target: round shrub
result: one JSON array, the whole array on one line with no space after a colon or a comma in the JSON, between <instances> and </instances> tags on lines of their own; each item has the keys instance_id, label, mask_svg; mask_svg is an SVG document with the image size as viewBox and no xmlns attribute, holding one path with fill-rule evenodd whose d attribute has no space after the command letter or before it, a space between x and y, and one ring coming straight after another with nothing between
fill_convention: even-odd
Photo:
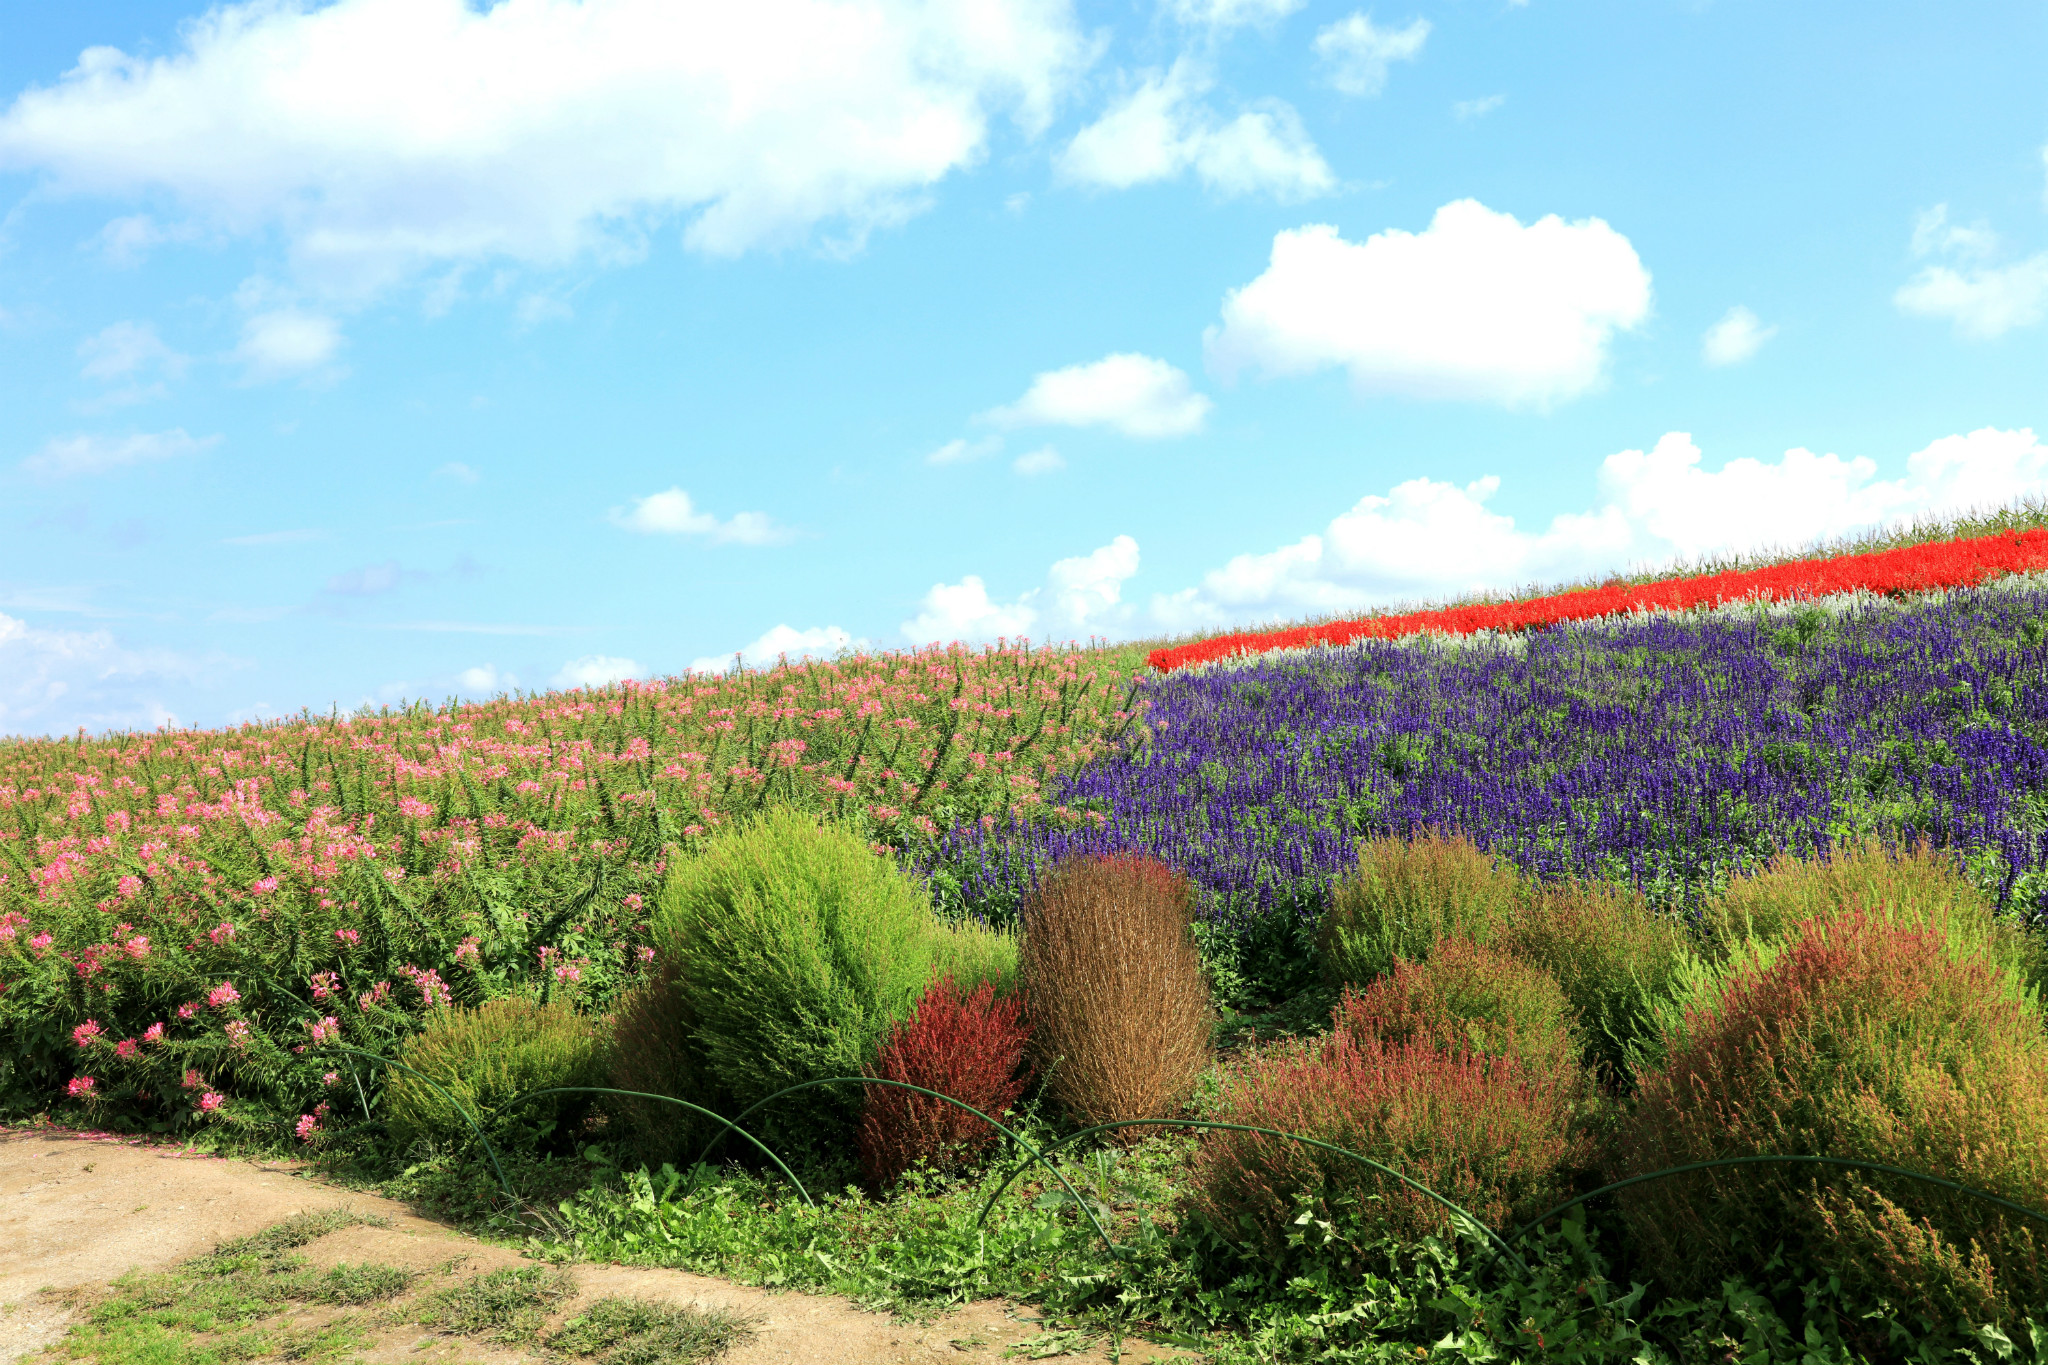
<instances>
[{"instance_id":1,"label":"round shrub","mask_svg":"<svg viewBox=\"0 0 2048 1365\"><path fill-rule=\"evenodd\" d=\"M1190 1093L1207 1062L1214 1017L1206 977L1189 927L1194 897L1187 879L1153 858L1087 857L1068 861L1049 872L1024 907L1021 974L1030 1009L1032 1056L1053 1101L1082 1124L1162 1116Z\"/></svg>"},{"instance_id":2,"label":"round shrub","mask_svg":"<svg viewBox=\"0 0 2048 1365\"><path fill-rule=\"evenodd\" d=\"M1783 951L1738 967L1701 995L1666 1038L1663 1066L1640 1077L1639 1103L1613 1163L1617 1177L1721 1157L1767 1154L1814 1154L1866 1159L1942 1176L2037 1209L2048 1208L2048 1037L2008 974L1980 955L1959 957L1940 932L1854 912L1806 921ZM2048 1244L2034 1227L1985 1203L1897 1177L1810 1167L1744 1167L1649 1182L1623 1193L1624 1208L1636 1241L1666 1284L1682 1293L1712 1288L1725 1274L1760 1275L1781 1244L1792 1265L1835 1277L1878 1311L1883 1301L1941 1322L2016 1320L2018 1309L2048 1301Z\"/></svg>"},{"instance_id":3,"label":"round shrub","mask_svg":"<svg viewBox=\"0 0 2048 1365\"><path fill-rule=\"evenodd\" d=\"M1629 1088L1636 1056L1656 1034L1658 1006L1677 990L1688 965L1696 962L1687 930L1678 920L1654 912L1635 889L1596 881L1570 881L1546 887L1496 945L1545 970L1557 981L1576 1016L1585 1059L1611 1086Z\"/></svg>"},{"instance_id":4,"label":"round shrub","mask_svg":"<svg viewBox=\"0 0 2048 1365\"><path fill-rule=\"evenodd\" d=\"M596 1025L563 1002L539 1003L521 996L488 1001L475 1009L453 1008L430 1014L423 1031L402 1043L395 1060L435 1081L491 1132L490 1111L525 1092L559 1086L604 1086L606 1045ZM472 1139L470 1127L441 1094L406 1072L391 1067L381 1107L391 1135L403 1145L463 1143ZM540 1135L587 1109L590 1096L552 1096L518 1107L498 1131Z\"/></svg>"},{"instance_id":5,"label":"round shrub","mask_svg":"<svg viewBox=\"0 0 2048 1365\"><path fill-rule=\"evenodd\" d=\"M1462 938L1451 938L1435 944L1424 962L1398 961L1391 972L1359 991L1347 987L1334 1016L1334 1027L1358 1040L1375 1038L1395 1047L1419 1039L1446 1051L1513 1055L1526 1070L1573 1069L1577 1053L1570 1007L1560 986L1545 970Z\"/></svg>"},{"instance_id":6,"label":"round shrub","mask_svg":"<svg viewBox=\"0 0 2048 1365\"><path fill-rule=\"evenodd\" d=\"M1396 960L1421 960L1438 940L1458 936L1486 944L1514 920L1525 890L1518 871L1480 849L1462 835L1425 831L1412 838L1386 837L1370 840L1361 847L1357 869L1338 883L1318 932L1318 948L1327 974L1335 984L1363 985L1392 970Z\"/></svg>"},{"instance_id":7,"label":"round shrub","mask_svg":"<svg viewBox=\"0 0 2048 1365\"><path fill-rule=\"evenodd\" d=\"M609 1087L646 1095L669 1096L724 1111L716 1086L689 1041L695 1030L674 960L657 955L650 970L617 1000L610 1021ZM659 1100L608 1095L605 1106L619 1122L619 1139L629 1160L657 1167L664 1161L686 1161L715 1131L707 1117Z\"/></svg>"},{"instance_id":8,"label":"round shrub","mask_svg":"<svg viewBox=\"0 0 2048 1365\"><path fill-rule=\"evenodd\" d=\"M1401 1171L1497 1228L1557 1203L1581 1157L1570 1126L1580 1085L1571 1068L1530 1070L1512 1055L1446 1050L1419 1036L1398 1044L1341 1032L1319 1042L1278 1045L1224 1085L1216 1117L1223 1121L1271 1128L1332 1143ZM1388 1177L1338 1154L1267 1135L1212 1131L1204 1134L1191 1171L1190 1210L1221 1236L1290 1271L1306 1256L1356 1274L1375 1262L1369 1251L1390 1236L1405 1241L1454 1231L1443 1207ZM1331 1226L1330 1244L1311 1252L1300 1247L1304 1213Z\"/></svg>"},{"instance_id":9,"label":"round shrub","mask_svg":"<svg viewBox=\"0 0 2048 1365\"><path fill-rule=\"evenodd\" d=\"M996 996L1010 996L1019 989L1020 941L1013 931L993 928L974 920L960 920L936 925L932 947L932 969L935 980L952 980L964 991L983 983L990 984Z\"/></svg>"},{"instance_id":10,"label":"round shrub","mask_svg":"<svg viewBox=\"0 0 2048 1365\"><path fill-rule=\"evenodd\" d=\"M1954 855L1923 841L1902 848L1866 840L1832 850L1824 859L1801 859L1783 854L1751 874L1733 878L1705 907L1702 924L1716 953L1725 958L1752 944L1775 945L1791 940L1809 920L1852 909L1907 927L1936 927L1954 953L1984 953L2001 968L2015 973L2040 999L2048 989L2048 942L2041 933L1996 915L1993 899L1963 877Z\"/></svg>"},{"instance_id":11,"label":"round shrub","mask_svg":"<svg viewBox=\"0 0 2048 1365\"><path fill-rule=\"evenodd\" d=\"M1029 1038L1021 996L998 997L991 981L963 991L949 978L934 983L923 995L912 1017L895 1027L879 1049L869 1075L934 1090L1001 1120L1020 1096L1029 1078L1024 1056ZM997 1129L958 1106L893 1086L868 1086L857 1145L863 1175L872 1189L884 1190L919 1160L939 1170L964 1166L999 1136Z\"/></svg>"},{"instance_id":12,"label":"round shrub","mask_svg":"<svg viewBox=\"0 0 2048 1365\"><path fill-rule=\"evenodd\" d=\"M730 1112L791 1085L818 1078L860 1075L893 1023L907 1016L930 980L939 927L922 887L853 832L783 808L709 840L706 849L672 869L651 928L658 959L672 966L678 999L668 1007L684 1030L677 1073L691 1078L696 1093L679 1096ZM844 1150L861 1108L857 1086L819 1087L784 1099L747 1125L798 1147Z\"/></svg>"}]
</instances>

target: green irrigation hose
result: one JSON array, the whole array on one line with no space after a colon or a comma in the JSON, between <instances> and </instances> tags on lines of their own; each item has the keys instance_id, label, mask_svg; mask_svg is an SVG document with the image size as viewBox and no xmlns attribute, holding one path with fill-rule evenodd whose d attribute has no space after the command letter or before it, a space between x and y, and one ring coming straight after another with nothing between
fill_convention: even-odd
<instances>
[{"instance_id":1,"label":"green irrigation hose","mask_svg":"<svg viewBox=\"0 0 2048 1365\"><path fill-rule=\"evenodd\" d=\"M1639 1184L1693 1172L1750 1165L1775 1164L1830 1165L1900 1176L1962 1193L2047 1225L2048 1215L2001 1197L1940 1176L1866 1160L1814 1155L1755 1155L1718 1159L1668 1168L1620 1180L1575 1197L1541 1214L1512 1233L1508 1241L1517 1242L1554 1216L1600 1196ZM1479 1269L1477 1280L1498 1260L1499 1252Z\"/></svg>"},{"instance_id":2,"label":"green irrigation hose","mask_svg":"<svg viewBox=\"0 0 2048 1365\"><path fill-rule=\"evenodd\" d=\"M1508 1255L1525 1276L1530 1273L1527 1264L1491 1226L1439 1193L1391 1168L1357 1153L1320 1140L1269 1128L1204 1120L1157 1119L1134 1119L1096 1125L1066 1136L1045 1148L1047 1155L1095 1134L1115 1129L1140 1126L1165 1126L1254 1133L1282 1138L1348 1157L1397 1180L1440 1204L1457 1218L1465 1220L1483 1232L1493 1245L1493 1258L1486 1263L1490 1266L1503 1252ZM976 1226L983 1224L997 1201L1029 1163L1022 1163L1004 1177L983 1207Z\"/></svg>"},{"instance_id":3,"label":"green irrigation hose","mask_svg":"<svg viewBox=\"0 0 2048 1365\"><path fill-rule=\"evenodd\" d=\"M669 1102L726 1123L726 1129L736 1131L754 1145L783 1173L809 1206L815 1210L817 1206L805 1187L779 1157L756 1136L712 1110L674 1097L651 1093L599 1087L555 1087L520 1094L493 1109L493 1115L499 1115L519 1104L544 1095L562 1093L602 1093Z\"/></svg>"},{"instance_id":4,"label":"green irrigation hose","mask_svg":"<svg viewBox=\"0 0 2048 1365\"><path fill-rule=\"evenodd\" d=\"M1112 1259L1117 1255L1117 1249L1099 1220L1068 1179L1019 1134L985 1113L951 1096L905 1082L868 1077L829 1077L799 1083L780 1090L762 1099L731 1120L709 1140L697 1157L696 1164L702 1164L727 1131L737 1128L740 1121L766 1105L788 1094L823 1085L848 1083L899 1088L947 1102L987 1122L1027 1153L1029 1158L1038 1162L1059 1182L1094 1228Z\"/></svg>"},{"instance_id":5,"label":"green irrigation hose","mask_svg":"<svg viewBox=\"0 0 2048 1365\"><path fill-rule=\"evenodd\" d=\"M508 1202L516 1204L517 1200L499 1162L495 1149L484 1135L481 1128L465 1107L440 1085L410 1066L369 1052L337 1044L329 1044L337 1051L363 1057L389 1067L394 1067L418 1078L446 1100L471 1128L476 1137L484 1146Z\"/></svg>"}]
</instances>

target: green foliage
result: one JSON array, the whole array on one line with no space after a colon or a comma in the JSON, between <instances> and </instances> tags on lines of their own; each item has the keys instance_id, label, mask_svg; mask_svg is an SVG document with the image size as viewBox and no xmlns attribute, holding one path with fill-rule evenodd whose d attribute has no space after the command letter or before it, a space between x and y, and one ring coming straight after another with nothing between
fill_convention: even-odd
<instances>
[{"instance_id":1,"label":"green foliage","mask_svg":"<svg viewBox=\"0 0 2048 1365\"><path fill-rule=\"evenodd\" d=\"M860 1074L891 1025L908 1015L931 977L942 931L919 884L843 826L823 824L800 811L774 810L710 842L700 855L675 867L663 892L652 930L659 960L672 964L686 1064L678 1070L695 1088L685 1097L729 1113L803 1080ZM822 1088L791 1097L760 1117L759 1129L778 1134L793 1148L845 1149L859 1111L858 1087Z\"/></svg>"},{"instance_id":2,"label":"green foliage","mask_svg":"<svg viewBox=\"0 0 2048 1365\"><path fill-rule=\"evenodd\" d=\"M1663 1065L1641 1076L1638 1106L1620 1134L1612 1165L1618 1176L1731 1155L1808 1154L1861 1158L1939 1175L2037 1209L2048 1208L2048 1041L2034 1009L2018 1000L2010 977L1982 955L1959 954L1937 929L1853 913L1805 921L1796 938L1775 953L1742 960L1699 990L1679 1029L1666 1035ZM1725 1276L1758 1275L1777 1250L1792 1267L1840 1281L1850 1301L1884 1317L1916 1317L1933 1324L2010 1322L2024 1306L2048 1301L2048 1241L2036 1226L1977 1201L1895 1177L1807 1168L1742 1167L1653 1182L1624 1193L1632 1237L1661 1281L1676 1290L1698 1290Z\"/></svg>"},{"instance_id":3,"label":"green foliage","mask_svg":"<svg viewBox=\"0 0 2048 1365\"><path fill-rule=\"evenodd\" d=\"M539 1003L517 996L491 1001L475 1009L452 1008L431 1014L424 1030L399 1048L397 1060L434 1081L502 1143L518 1146L548 1134L562 1118L587 1108L587 1097L551 1095L509 1112L504 1123L494 1123L491 1111L526 1092L554 1087L602 1085L605 1065L605 1041L595 1025L564 1002ZM444 1097L412 1074L393 1069L385 1093L385 1117L391 1133L400 1146L462 1144L473 1140L469 1126Z\"/></svg>"},{"instance_id":4,"label":"green foliage","mask_svg":"<svg viewBox=\"0 0 2048 1365\"><path fill-rule=\"evenodd\" d=\"M1019 935L1012 929L994 928L973 920L959 920L942 925L932 938L932 972L934 979L950 979L964 992L970 992L983 981L991 985L998 996L1014 995L1019 983Z\"/></svg>"},{"instance_id":5,"label":"green foliage","mask_svg":"<svg viewBox=\"0 0 2048 1365\"><path fill-rule=\"evenodd\" d=\"M468 1336L491 1343L516 1344L535 1340L544 1322L557 1305L576 1294L573 1280L565 1271L553 1266L523 1266L502 1268L438 1292L429 1299L419 1321L443 1334Z\"/></svg>"},{"instance_id":6,"label":"green foliage","mask_svg":"<svg viewBox=\"0 0 2048 1365\"><path fill-rule=\"evenodd\" d=\"M754 1334L746 1319L721 1310L661 1304L633 1298L609 1297L596 1301L544 1339L549 1349L575 1359L591 1359L594 1365L687 1365L711 1358L751 1339Z\"/></svg>"},{"instance_id":7,"label":"green foliage","mask_svg":"<svg viewBox=\"0 0 2048 1365\"><path fill-rule=\"evenodd\" d=\"M1586 1060L1608 1083L1625 1089L1632 1084L1632 1059L1655 1037L1659 1003L1670 999L1693 956L1690 938L1680 921L1651 909L1639 892L1609 883L1577 880L1546 887L1501 942L1509 952L1548 971L1558 982L1575 1013Z\"/></svg>"},{"instance_id":8,"label":"green foliage","mask_svg":"<svg viewBox=\"0 0 2048 1365\"><path fill-rule=\"evenodd\" d=\"M1335 1028L1357 1040L1373 1038L1397 1047L1418 1039L1445 1051L1512 1055L1525 1070L1572 1069L1578 1050L1572 1009L1557 981L1544 969L1466 940L1449 938L1433 946L1425 962L1398 961L1392 972L1374 981L1361 992L1347 988L1334 1017Z\"/></svg>"},{"instance_id":9,"label":"green foliage","mask_svg":"<svg viewBox=\"0 0 2048 1365\"><path fill-rule=\"evenodd\" d=\"M1361 844L1357 869L1337 884L1320 928L1318 944L1327 973L1334 982L1361 986L1392 970L1397 959L1422 960L1437 941L1456 936L1486 944L1513 923L1524 893L1523 879L1513 868L1479 849L1464 837L1430 831L1408 838L1382 837Z\"/></svg>"}]
</instances>

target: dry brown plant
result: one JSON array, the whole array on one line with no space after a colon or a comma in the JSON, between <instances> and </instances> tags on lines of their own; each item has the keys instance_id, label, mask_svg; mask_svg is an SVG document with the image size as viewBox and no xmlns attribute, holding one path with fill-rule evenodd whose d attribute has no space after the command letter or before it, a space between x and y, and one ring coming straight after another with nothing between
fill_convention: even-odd
<instances>
[{"instance_id":1,"label":"dry brown plant","mask_svg":"<svg viewBox=\"0 0 2048 1365\"><path fill-rule=\"evenodd\" d=\"M1190 1093L1208 1061L1214 1018L1206 976L1189 928L1194 896L1186 878L1154 859L1139 857L1089 858L1066 862L1047 876L1024 908L1021 968L1033 1026L1032 1057L1054 1102L1083 1124L1165 1116Z\"/></svg>"}]
</instances>

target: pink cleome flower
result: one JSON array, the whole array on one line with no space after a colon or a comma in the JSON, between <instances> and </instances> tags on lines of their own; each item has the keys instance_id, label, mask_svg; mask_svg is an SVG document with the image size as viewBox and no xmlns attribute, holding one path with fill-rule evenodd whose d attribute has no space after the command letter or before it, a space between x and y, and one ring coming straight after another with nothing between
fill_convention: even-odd
<instances>
[{"instance_id":1,"label":"pink cleome flower","mask_svg":"<svg viewBox=\"0 0 2048 1365\"><path fill-rule=\"evenodd\" d=\"M310 980L311 990L315 999L324 1001L339 993L338 974L332 971L317 973Z\"/></svg>"},{"instance_id":2,"label":"pink cleome flower","mask_svg":"<svg viewBox=\"0 0 2048 1365\"><path fill-rule=\"evenodd\" d=\"M637 951L638 960L643 965L651 964L655 956L655 949L650 946L642 946Z\"/></svg>"},{"instance_id":3,"label":"pink cleome flower","mask_svg":"<svg viewBox=\"0 0 2048 1365\"><path fill-rule=\"evenodd\" d=\"M250 1036L249 1024L243 1020L232 1020L226 1025L225 1032L231 1045L239 1050L247 1048Z\"/></svg>"},{"instance_id":4,"label":"pink cleome flower","mask_svg":"<svg viewBox=\"0 0 2048 1365\"><path fill-rule=\"evenodd\" d=\"M116 1055L123 1060L133 1060L140 1056L141 1050L139 1042L132 1038L123 1040L114 1046Z\"/></svg>"},{"instance_id":5,"label":"pink cleome flower","mask_svg":"<svg viewBox=\"0 0 2048 1365\"><path fill-rule=\"evenodd\" d=\"M323 1043L339 1038L341 1031L341 1027L336 1016L326 1016L321 1021L307 1025L314 1043Z\"/></svg>"},{"instance_id":6,"label":"pink cleome flower","mask_svg":"<svg viewBox=\"0 0 2048 1365\"><path fill-rule=\"evenodd\" d=\"M402 797L398 803L400 812L409 818L418 819L430 819L434 814L434 807L428 803L413 797Z\"/></svg>"},{"instance_id":7,"label":"pink cleome flower","mask_svg":"<svg viewBox=\"0 0 2048 1365\"><path fill-rule=\"evenodd\" d=\"M331 1087L339 1083L339 1073L331 1071L322 1075L322 1082L323 1086Z\"/></svg>"},{"instance_id":8,"label":"pink cleome flower","mask_svg":"<svg viewBox=\"0 0 2048 1365\"><path fill-rule=\"evenodd\" d=\"M335 929L334 934L339 942L352 947L360 942L360 933L352 929Z\"/></svg>"},{"instance_id":9,"label":"pink cleome flower","mask_svg":"<svg viewBox=\"0 0 2048 1365\"><path fill-rule=\"evenodd\" d=\"M207 1001L210 1008L223 1008L238 1003L241 997L230 981L224 981L208 993Z\"/></svg>"},{"instance_id":10,"label":"pink cleome flower","mask_svg":"<svg viewBox=\"0 0 2048 1365\"><path fill-rule=\"evenodd\" d=\"M140 877L131 874L120 877L117 883L118 894L122 900L131 900L141 892L144 883Z\"/></svg>"},{"instance_id":11,"label":"pink cleome flower","mask_svg":"<svg viewBox=\"0 0 2048 1365\"><path fill-rule=\"evenodd\" d=\"M630 893L623 898L623 904L628 910L637 912L644 906L644 899L639 893Z\"/></svg>"},{"instance_id":12,"label":"pink cleome flower","mask_svg":"<svg viewBox=\"0 0 2048 1365\"><path fill-rule=\"evenodd\" d=\"M278 879L274 876L267 876L253 883L252 890L259 895L272 893L277 889Z\"/></svg>"},{"instance_id":13,"label":"pink cleome flower","mask_svg":"<svg viewBox=\"0 0 2048 1365\"><path fill-rule=\"evenodd\" d=\"M166 1026L161 1022L156 1022L147 1028L142 1035L142 1041L151 1044L160 1044L165 1040Z\"/></svg>"},{"instance_id":14,"label":"pink cleome flower","mask_svg":"<svg viewBox=\"0 0 2048 1365\"><path fill-rule=\"evenodd\" d=\"M233 940L236 933L234 926L228 922L222 922L209 932L208 937L214 945L219 946Z\"/></svg>"},{"instance_id":15,"label":"pink cleome flower","mask_svg":"<svg viewBox=\"0 0 2048 1365\"><path fill-rule=\"evenodd\" d=\"M564 964L555 968L553 973L556 980L567 982L575 982L580 980L581 972L580 967L575 964Z\"/></svg>"},{"instance_id":16,"label":"pink cleome flower","mask_svg":"<svg viewBox=\"0 0 2048 1365\"><path fill-rule=\"evenodd\" d=\"M199 1006L195 1003L181 1004L177 1011L178 1017L183 1020L191 1020L196 1016Z\"/></svg>"},{"instance_id":17,"label":"pink cleome flower","mask_svg":"<svg viewBox=\"0 0 2048 1365\"><path fill-rule=\"evenodd\" d=\"M80 1076L74 1078L68 1083L67 1092L72 1098L96 1099L96 1079L90 1076Z\"/></svg>"},{"instance_id":18,"label":"pink cleome flower","mask_svg":"<svg viewBox=\"0 0 2048 1365\"><path fill-rule=\"evenodd\" d=\"M314 1114L304 1114L299 1117L295 1126L295 1134L301 1142L311 1142L319 1130L319 1120Z\"/></svg>"},{"instance_id":19,"label":"pink cleome flower","mask_svg":"<svg viewBox=\"0 0 2048 1365\"><path fill-rule=\"evenodd\" d=\"M127 940L124 946L126 952L134 960L144 960L150 953L150 941L147 936L139 935Z\"/></svg>"},{"instance_id":20,"label":"pink cleome flower","mask_svg":"<svg viewBox=\"0 0 2048 1365\"><path fill-rule=\"evenodd\" d=\"M208 1091L202 1094L199 1101L199 1111L203 1113L213 1113L218 1111L225 1105L225 1096L217 1092Z\"/></svg>"},{"instance_id":21,"label":"pink cleome flower","mask_svg":"<svg viewBox=\"0 0 2048 1365\"><path fill-rule=\"evenodd\" d=\"M205 1082L198 1071L189 1068L185 1071L181 1086L185 1089L201 1089L205 1087Z\"/></svg>"},{"instance_id":22,"label":"pink cleome flower","mask_svg":"<svg viewBox=\"0 0 2048 1365\"><path fill-rule=\"evenodd\" d=\"M39 953L46 951L51 945L54 939L47 931L37 935L29 941L29 946Z\"/></svg>"},{"instance_id":23,"label":"pink cleome flower","mask_svg":"<svg viewBox=\"0 0 2048 1365\"><path fill-rule=\"evenodd\" d=\"M477 965L480 959L480 939L475 936L468 936L463 939L453 952L454 961L472 966Z\"/></svg>"},{"instance_id":24,"label":"pink cleome flower","mask_svg":"<svg viewBox=\"0 0 2048 1365\"><path fill-rule=\"evenodd\" d=\"M72 1037L76 1046L84 1050L98 1043L103 1030L96 1020L89 1019L72 1030Z\"/></svg>"}]
</instances>

